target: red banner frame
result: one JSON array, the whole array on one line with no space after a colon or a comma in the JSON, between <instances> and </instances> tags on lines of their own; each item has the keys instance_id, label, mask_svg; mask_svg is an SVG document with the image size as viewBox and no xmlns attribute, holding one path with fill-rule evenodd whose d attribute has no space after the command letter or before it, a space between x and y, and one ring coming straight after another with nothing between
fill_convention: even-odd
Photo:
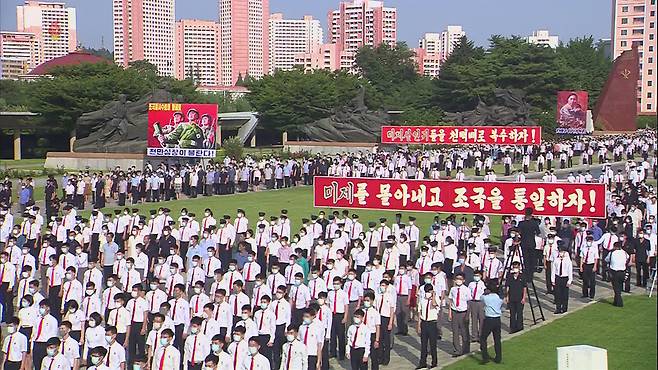
<instances>
[{"instance_id":1,"label":"red banner frame","mask_svg":"<svg viewBox=\"0 0 658 370\"><path fill-rule=\"evenodd\" d=\"M373 178L344 178L320 176L314 178L314 207L329 208L344 208L397 211L432 212L463 214L485 214L514 215L523 214L526 208L533 208L533 215L542 216L606 218L605 185L596 183L583 184L528 182L520 183L506 182L377 179Z\"/></svg>"},{"instance_id":2,"label":"red banner frame","mask_svg":"<svg viewBox=\"0 0 658 370\"><path fill-rule=\"evenodd\" d=\"M424 126L381 126L381 144L416 144L439 145L461 145L484 144L511 145L541 145L541 126Z\"/></svg>"}]
</instances>

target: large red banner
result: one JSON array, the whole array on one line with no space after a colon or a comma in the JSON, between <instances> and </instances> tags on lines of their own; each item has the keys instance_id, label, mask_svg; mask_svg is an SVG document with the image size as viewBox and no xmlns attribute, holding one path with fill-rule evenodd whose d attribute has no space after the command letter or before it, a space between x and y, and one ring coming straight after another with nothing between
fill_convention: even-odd
<instances>
[{"instance_id":1,"label":"large red banner","mask_svg":"<svg viewBox=\"0 0 658 370\"><path fill-rule=\"evenodd\" d=\"M149 103L148 110L147 149L147 155L152 156L183 157L214 158L216 153L216 146L220 139L216 138L217 126L217 104L158 103Z\"/></svg>"},{"instance_id":2,"label":"large red banner","mask_svg":"<svg viewBox=\"0 0 658 370\"><path fill-rule=\"evenodd\" d=\"M467 127L459 126L381 126L381 143L386 144L432 144L455 145L484 144L513 145L537 145L541 143L541 126L471 126Z\"/></svg>"},{"instance_id":3,"label":"large red banner","mask_svg":"<svg viewBox=\"0 0 658 370\"><path fill-rule=\"evenodd\" d=\"M605 184L536 183L489 182L379 179L367 178L342 178L321 176L314 178L314 207L433 212L467 214L488 214L511 215L523 214L526 208L532 208L535 215L548 216L606 218Z\"/></svg>"}]
</instances>

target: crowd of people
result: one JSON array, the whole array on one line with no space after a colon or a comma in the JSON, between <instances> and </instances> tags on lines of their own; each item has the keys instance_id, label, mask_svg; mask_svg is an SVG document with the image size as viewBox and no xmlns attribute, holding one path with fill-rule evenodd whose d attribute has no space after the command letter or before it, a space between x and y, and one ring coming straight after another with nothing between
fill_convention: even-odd
<instances>
[{"instance_id":1,"label":"crowd of people","mask_svg":"<svg viewBox=\"0 0 658 370\"><path fill-rule=\"evenodd\" d=\"M645 180L655 176L655 136L647 135L601 141L616 156L620 149L630 160L618 177L604 169L601 177L609 184L607 199L608 218L598 220L535 216L530 208L523 215L462 217L454 215L435 216L430 228L421 230L414 216L365 220L348 210L316 213L300 220L290 220L287 210L248 216L241 208L233 216L208 208L198 215L193 212L156 207L147 214L124 204L174 199L182 194L223 194L259 186L277 188L312 182L313 175L362 176L398 176L416 178L438 166L462 159L456 150L448 160L438 152L403 152L343 155L296 161L265 161L260 177L253 177L262 164L225 162L203 170L202 183L187 182L197 176L186 166L117 173L93 177L89 188L84 174L65 178L61 210L48 206L45 213L33 202L26 202L22 214L16 214L6 198L0 210L0 311L9 333L2 339L3 369L76 370L83 366L93 370L125 370L126 366L147 370L255 370L329 369L329 359L348 360L352 369L377 369L390 363L394 335L406 336L415 325L421 344L418 370L438 366L437 344L446 329L452 333L453 357L471 353L471 342L479 342L484 362L488 361L487 338L493 333L496 363L502 361L500 338L503 306L510 311L509 332L524 330L524 306L530 298L528 287L538 273L545 273L546 291L554 296L555 314L568 312L570 286L580 278L583 298L595 299L597 280L610 281L615 291L614 305L623 306L621 291L630 291L634 274L636 286L646 286L656 263L656 191ZM116 194L121 208L108 213L105 200ZM45 194L60 196L53 177ZM231 167L237 182L222 182ZM159 175L175 172L163 188ZM91 201L91 217L82 217L81 211ZM585 153L596 147L591 142L580 150ZM531 155L542 156L541 147Z\"/></svg>"}]
</instances>

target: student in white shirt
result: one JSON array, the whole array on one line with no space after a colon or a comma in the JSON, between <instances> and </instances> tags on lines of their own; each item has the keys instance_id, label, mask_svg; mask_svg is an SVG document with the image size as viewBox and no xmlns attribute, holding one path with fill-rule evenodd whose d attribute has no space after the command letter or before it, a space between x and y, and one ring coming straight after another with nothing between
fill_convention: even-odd
<instances>
[{"instance_id":1,"label":"student in white shirt","mask_svg":"<svg viewBox=\"0 0 658 370\"><path fill-rule=\"evenodd\" d=\"M180 370L181 364L181 354L174 344L174 332L170 329L164 329L161 334L158 347L155 351L153 357L151 370Z\"/></svg>"},{"instance_id":2,"label":"student in white shirt","mask_svg":"<svg viewBox=\"0 0 658 370\"><path fill-rule=\"evenodd\" d=\"M434 291L432 284L423 284L423 293L419 299L417 308L419 318L416 329L420 337L421 344L420 363L417 368L427 368L427 359L428 353L431 357L431 364L430 368L436 367L438 362L437 349L437 339L439 335L437 328L437 324L440 311L440 297Z\"/></svg>"},{"instance_id":3,"label":"student in white shirt","mask_svg":"<svg viewBox=\"0 0 658 370\"><path fill-rule=\"evenodd\" d=\"M61 354L65 356L73 370L78 370L80 366L80 346L79 342L70 336L70 334L72 327L71 323L68 321L63 321L59 327L59 334L61 337L61 341L59 351Z\"/></svg>"},{"instance_id":4,"label":"student in white shirt","mask_svg":"<svg viewBox=\"0 0 658 370\"><path fill-rule=\"evenodd\" d=\"M19 317L12 317L6 322L8 323L7 330L7 335L2 342L1 352L5 354L0 361L0 368L8 370L19 370L22 368L22 364L26 361L26 356L28 349L28 341L26 336L19 332Z\"/></svg>"},{"instance_id":5,"label":"student in white shirt","mask_svg":"<svg viewBox=\"0 0 658 370\"><path fill-rule=\"evenodd\" d=\"M187 370L201 370L202 365L206 356L210 351L210 341L208 337L200 332L203 321L202 317L192 317L190 325L190 335L185 339L183 361L187 366Z\"/></svg>"},{"instance_id":6,"label":"student in white shirt","mask_svg":"<svg viewBox=\"0 0 658 370\"><path fill-rule=\"evenodd\" d=\"M364 370L368 369L368 363L370 355L370 349L371 345L370 340L370 330L363 322L364 314L364 310L358 309L354 312L353 319L354 324L350 325L347 331L346 356L350 361L352 370Z\"/></svg>"},{"instance_id":7,"label":"student in white shirt","mask_svg":"<svg viewBox=\"0 0 658 370\"><path fill-rule=\"evenodd\" d=\"M306 345L302 341L298 340L298 327L295 325L291 325L287 328L286 337L286 342L283 346L282 356L283 354L280 370L297 369L301 369L305 370L309 368L308 360L309 361Z\"/></svg>"},{"instance_id":8,"label":"student in white shirt","mask_svg":"<svg viewBox=\"0 0 658 370\"><path fill-rule=\"evenodd\" d=\"M55 337L51 337L47 342L46 352L47 356L42 360L40 370L71 370L72 366L68 360L65 355L61 354L59 349L61 342L59 338Z\"/></svg>"},{"instance_id":9,"label":"student in white shirt","mask_svg":"<svg viewBox=\"0 0 658 370\"><path fill-rule=\"evenodd\" d=\"M468 314L467 309L471 294L468 287L463 286L464 280L464 275L458 272L455 276L455 286L451 288L449 295L450 303L449 320L451 321L454 351L453 357L456 357L470 353L470 337L468 331Z\"/></svg>"},{"instance_id":10,"label":"student in white shirt","mask_svg":"<svg viewBox=\"0 0 658 370\"><path fill-rule=\"evenodd\" d=\"M261 345L257 337L251 337L248 342L248 356L243 359L243 360L235 370L270 370L270 361L266 357L259 353Z\"/></svg>"},{"instance_id":11,"label":"student in white shirt","mask_svg":"<svg viewBox=\"0 0 658 370\"><path fill-rule=\"evenodd\" d=\"M555 314L559 314L566 313L568 308L569 290L569 286L571 285L573 276L573 268L572 263L567 246L560 246L558 257L554 260L552 264L551 281L553 285L555 293L555 301L556 309Z\"/></svg>"}]
</instances>

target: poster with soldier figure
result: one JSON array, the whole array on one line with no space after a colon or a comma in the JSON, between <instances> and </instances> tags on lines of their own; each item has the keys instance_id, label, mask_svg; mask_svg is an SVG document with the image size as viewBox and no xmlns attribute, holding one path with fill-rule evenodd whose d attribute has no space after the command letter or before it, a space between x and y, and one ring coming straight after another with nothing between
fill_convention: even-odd
<instances>
[{"instance_id":1,"label":"poster with soldier figure","mask_svg":"<svg viewBox=\"0 0 658 370\"><path fill-rule=\"evenodd\" d=\"M148 118L148 134L147 156L173 156L186 157L209 158L215 157L217 139L217 104L159 103L149 103Z\"/></svg>"}]
</instances>

